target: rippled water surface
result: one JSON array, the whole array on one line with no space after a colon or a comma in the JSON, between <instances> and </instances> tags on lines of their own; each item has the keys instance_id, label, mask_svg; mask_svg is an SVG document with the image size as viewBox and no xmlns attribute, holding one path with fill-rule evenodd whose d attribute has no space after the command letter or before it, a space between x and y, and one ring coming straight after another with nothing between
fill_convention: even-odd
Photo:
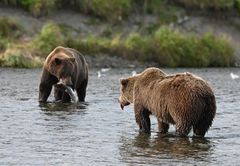
<instances>
[{"instance_id":1,"label":"rippled water surface","mask_svg":"<svg viewBox=\"0 0 240 166\"><path fill-rule=\"evenodd\" d=\"M240 69L163 69L168 73L182 72L186 71L195 73L210 82L214 88L217 101L217 114L212 127L206 135L206 139L201 139L191 138L192 132L189 138L175 138L173 135L175 131L173 125L170 129L170 134L166 136L157 135L157 122L155 118L151 116L152 124L152 131L151 135L139 134L137 125L136 125L132 106L127 107L125 111L121 111L117 101L119 93L119 87L118 78L131 75L132 69L112 69L106 72L102 72L100 79L97 76L98 69L91 69L88 89L85 103L71 104L50 103L41 105L37 102L39 78L41 71L40 69L14 69L0 68L0 165L115 165L240 165L240 108L239 104L240 96L240 79L232 80L230 76L231 72L240 75ZM54 101L51 96L48 101ZM139 72L143 69L135 69Z\"/></svg>"}]
</instances>

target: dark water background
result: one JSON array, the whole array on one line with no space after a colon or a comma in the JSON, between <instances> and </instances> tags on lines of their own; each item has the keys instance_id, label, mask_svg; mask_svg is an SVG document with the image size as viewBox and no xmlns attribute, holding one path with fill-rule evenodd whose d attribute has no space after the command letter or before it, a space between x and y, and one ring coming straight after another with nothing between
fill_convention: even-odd
<instances>
[{"instance_id":1,"label":"dark water background","mask_svg":"<svg viewBox=\"0 0 240 166\"><path fill-rule=\"evenodd\" d=\"M204 78L214 87L217 103L217 114L212 127L206 135L206 139L195 139L191 137L191 133L189 138L181 139L173 136L175 130L173 126L170 129L170 134L164 137L157 134L157 122L155 118L151 116L152 124L152 132L151 136L138 133L138 128L135 122L133 110L132 106L127 107L125 111L121 111L117 101L119 93L119 87L118 78L131 75L132 69L112 69L106 72L102 72L101 78L96 77L99 69L91 69L88 89L87 94L86 103L70 104L51 103L40 105L37 100L40 69L14 69L0 68L0 165L94 165L240 165L240 108L239 103L240 95L240 79L232 80L230 76L231 72L240 75L240 70L236 68L218 69L211 68L207 69L164 69L167 73L186 72L184 71L192 72ZM137 72L142 71L142 69L135 69ZM53 101L52 96L48 100Z\"/></svg>"}]
</instances>

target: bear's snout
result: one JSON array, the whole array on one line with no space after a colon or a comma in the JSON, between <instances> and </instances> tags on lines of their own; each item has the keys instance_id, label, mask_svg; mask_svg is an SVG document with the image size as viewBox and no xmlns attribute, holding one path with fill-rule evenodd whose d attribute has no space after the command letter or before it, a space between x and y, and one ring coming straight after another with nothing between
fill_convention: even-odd
<instances>
[{"instance_id":1,"label":"bear's snout","mask_svg":"<svg viewBox=\"0 0 240 166\"><path fill-rule=\"evenodd\" d=\"M126 106L130 104L129 102L121 100L121 97L119 97L118 101L122 110L124 109L124 106Z\"/></svg>"},{"instance_id":2,"label":"bear's snout","mask_svg":"<svg viewBox=\"0 0 240 166\"><path fill-rule=\"evenodd\" d=\"M61 85L61 83L67 86L71 86L69 87L73 86L73 84L71 78L72 77L63 77L65 78L60 78L59 84L60 83Z\"/></svg>"}]
</instances>

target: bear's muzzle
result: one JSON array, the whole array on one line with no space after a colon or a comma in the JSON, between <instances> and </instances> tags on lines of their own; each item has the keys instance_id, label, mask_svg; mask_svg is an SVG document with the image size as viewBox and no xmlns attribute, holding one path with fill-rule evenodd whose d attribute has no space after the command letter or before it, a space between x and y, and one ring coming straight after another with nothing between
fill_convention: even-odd
<instances>
[{"instance_id":1,"label":"bear's muzzle","mask_svg":"<svg viewBox=\"0 0 240 166\"><path fill-rule=\"evenodd\" d=\"M73 84L71 78L72 77L62 77L64 78L60 78L59 83L62 84L66 85L67 86L71 86L69 87L73 86Z\"/></svg>"},{"instance_id":2,"label":"bear's muzzle","mask_svg":"<svg viewBox=\"0 0 240 166\"><path fill-rule=\"evenodd\" d=\"M121 101L119 98L118 101L122 110L124 109L124 106L126 106L130 104L130 103L126 101Z\"/></svg>"}]
</instances>

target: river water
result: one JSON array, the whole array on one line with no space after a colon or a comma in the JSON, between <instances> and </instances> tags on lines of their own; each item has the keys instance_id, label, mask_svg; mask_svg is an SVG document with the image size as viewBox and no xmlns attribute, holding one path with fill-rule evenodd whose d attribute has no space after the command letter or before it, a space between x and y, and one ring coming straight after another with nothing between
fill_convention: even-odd
<instances>
[{"instance_id":1,"label":"river water","mask_svg":"<svg viewBox=\"0 0 240 166\"><path fill-rule=\"evenodd\" d=\"M205 139L200 139L192 138L190 133L189 138L176 138L173 136L175 130L173 126L170 127L170 134L162 136L157 133L157 122L155 118L151 116L152 126L152 130L151 135L139 134L138 127L135 122L133 110L132 106L126 107L123 112L118 105L117 99L119 95L119 78L131 75L132 69L112 69L108 71L101 72L101 77L98 79L98 69L91 69L90 72L89 84L85 103L71 104L50 103L40 105L38 102L38 90L39 78L41 73L41 69L16 69L0 68L0 165L89 165L93 166L106 165L206 165L240 165L240 108L239 104L240 96L240 79L233 80L230 76L231 72L240 75L240 70L236 68L232 68L220 69L216 68L200 69L162 69L168 73L184 72L187 71L199 75L208 81L214 89L217 102L217 114L212 126L207 134ZM144 69L135 69L138 73ZM48 101L53 101L52 95Z\"/></svg>"}]
</instances>

